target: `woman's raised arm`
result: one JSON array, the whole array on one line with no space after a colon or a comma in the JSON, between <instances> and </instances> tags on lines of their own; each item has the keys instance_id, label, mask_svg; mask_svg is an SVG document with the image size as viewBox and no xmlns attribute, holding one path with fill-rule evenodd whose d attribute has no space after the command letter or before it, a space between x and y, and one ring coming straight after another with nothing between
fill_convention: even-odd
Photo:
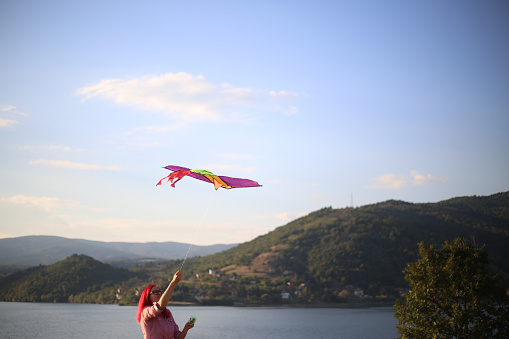
<instances>
[{"instance_id":1,"label":"woman's raised arm","mask_svg":"<svg viewBox=\"0 0 509 339\"><path fill-rule=\"evenodd\" d=\"M159 301L158 302L158 306L161 310L165 309L170 299L172 294L175 287L182 278L182 272L179 270L174 274L173 278L168 286L162 295Z\"/></svg>"}]
</instances>

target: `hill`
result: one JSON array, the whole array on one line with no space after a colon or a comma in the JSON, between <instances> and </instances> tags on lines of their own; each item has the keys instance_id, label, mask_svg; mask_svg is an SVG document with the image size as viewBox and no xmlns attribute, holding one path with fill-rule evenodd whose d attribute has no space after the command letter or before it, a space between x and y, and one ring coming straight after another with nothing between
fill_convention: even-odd
<instances>
[{"instance_id":1,"label":"hill","mask_svg":"<svg viewBox=\"0 0 509 339\"><path fill-rule=\"evenodd\" d=\"M150 242L146 243L114 242L106 242L67 238L54 236L25 236L21 237L0 239L0 265L5 266L19 266L25 268L36 265L48 265L64 259L74 253L78 253L92 256L97 260L114 264L118 262L140 258L148 258L164 260L183 258L188 250L189 244L174 242ZM207 246L200 246L196 245L192 247L191 256L203 256L219 252L236 246L236 244L218 244Z\"/></svg>"},{"instance_id":2,"label":"hill","mask_svg":"<svg viewBox=\"0 0 509 339\"><path fill-rule=\"evenodd\" d=\"M41 266L33 267L23 271L15 273L0 280L0 300L5 301L55 302L65 302L72 301L73 297L83 292L101 291L118 283L134 277L135 274L125 269L117 268L104 264L85 255L80 255L74 254L64 260L48 266ZM109 291L106 295L102 295L100 300L106 299L106 302L113 302L116 296Z\"/></svg>"},{"instance_id":3,"label":"hill","mask_svg":"<svg viewBox=\"0 0 509 339\"><path fill-rule=\"evenodd\" d=\"M406 286L402 272L407 263L417 260L419 242L441 247L446 240L452 241L457 237L473 240L478 245L485 244L494 270L505 277L505 285L509 286L509 206L509 191L485 197L460 197L436 203L416 204L393 200L357 208L332 209L326 208L309 214L254 240L218 254L187 260L185 269L193 273L206 272L209 267L228 276L267 278L271 280L284 276L295 278L294 283L308 286L314 290L315 298L319 295L321 300L336 300L339 293L349 286L358 286L375 296L380 290ZM180 260L166 266L170 271L180 266ZM296 292L295 288L284 288Z\"/></svg>"}]
</instances>

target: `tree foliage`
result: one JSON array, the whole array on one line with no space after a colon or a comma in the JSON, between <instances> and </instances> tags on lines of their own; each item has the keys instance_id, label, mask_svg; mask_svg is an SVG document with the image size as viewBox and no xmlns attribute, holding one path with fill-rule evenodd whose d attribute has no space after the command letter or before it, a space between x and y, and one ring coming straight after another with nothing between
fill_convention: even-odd
<instances>
[{"instance_id":1,"label":"tree foliage","mask_svg":"<svg viewBox=\"0 0 509 339\"><path fill-rule=\"evenodd\" d=\"M421 242L419 246L420 259L414 263L410 263L405 270L405 278L412 288L406 295L406 304L398 300L395 306L396 310L395 316L398 320L397 328L402 338L509 338L509 306L505 290L500 285L501 278L490 270L487 251L484 247L477 247L473 244L457 238L453 243L446 241L442 249L438 250Z\"/></svg>"},{"instance_id":2,"label":"tree foliage","mask_svg":"<svg viewBox=\"0 0 509 339\"><path fill-rule=\"evenodd\" d=\"M41 266L18 273L0 280L0 300L7 301L46 302L84 302L115 303L115 296L113 290L113 282L118 283L135 275L127 270L113 267L95 260L89 256L73 254L64 260L48 266ZM74 296L87 291L92 292L98 291L96 299L81 299ZM101 286L111 286L111 291L104 291Z\"/></svg>"}]
</instances>

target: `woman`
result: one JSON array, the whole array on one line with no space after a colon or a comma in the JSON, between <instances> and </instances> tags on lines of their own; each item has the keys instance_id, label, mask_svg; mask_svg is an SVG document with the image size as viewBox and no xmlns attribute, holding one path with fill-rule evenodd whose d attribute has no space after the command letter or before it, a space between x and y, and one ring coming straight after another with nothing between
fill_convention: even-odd
<instances>
[{"instance_id":1,"label":"woman","mask_svg":"<svg viewBox=\"0 0 509 339\"><path fill-rule=\"evenodd\" d=\"M194 324L187 322L182 332L179 329L171 313L166 307L170 299L172 293L175 287L182 278L182 271L177 271L174 275L172 280L164 292L156 285L151 285L147 286L140 297L136 319L138 323L140 323L144 339L183 339L186 337L188 330L194 327Z\"/></svg>"}]
</instances>

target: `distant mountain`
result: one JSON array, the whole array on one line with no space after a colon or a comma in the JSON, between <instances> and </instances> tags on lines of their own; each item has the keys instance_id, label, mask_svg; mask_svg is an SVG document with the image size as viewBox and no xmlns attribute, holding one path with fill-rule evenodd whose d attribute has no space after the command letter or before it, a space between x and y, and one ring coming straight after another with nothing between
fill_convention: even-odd
<instances>
[{"instance_id":1,"label":"distant mountain","mask_svg":"<svg viewBox=\"0 0 509 339\"><path fill-rule=\"evenodd\" d=\"M189 244L174 242L156 242L140 243L118 242L106 242L75 239L53 236L24 236L22 237L0 239L0 265L17 265L22 266L45 265L52 264L76 253L88 255L102 262L112 262L140 258L150 258L167 260L172 259L184 258L189 248ZM229 249L237 244L216 244L218 245L203 246L193 245L188 257L209 255Z\"/></svg>"},{"instance_id":2,"label":"distant mountain","mask_svg":"<svg viewBox=\"0 0 509 339\"><path fill-rule=\"evenodd\" d=\"M116 283L133 278L135 274L125 269L116 268L98 261L88 256L75 254L50 266L39 266L15 273L0 280L0 300L5 301L54 302L69 302L77 295L83 292L92 292L97 291L100 296L99 302L111 303L115 301L115 295L112 288L106 289Z\"/></svg>"}]
</instances>

